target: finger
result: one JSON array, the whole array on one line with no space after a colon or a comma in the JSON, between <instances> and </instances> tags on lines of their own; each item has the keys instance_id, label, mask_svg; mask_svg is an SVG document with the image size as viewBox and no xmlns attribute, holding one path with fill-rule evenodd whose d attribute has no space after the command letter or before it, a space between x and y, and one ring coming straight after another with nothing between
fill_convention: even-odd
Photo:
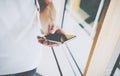
<instances>
[{"instance_id":1,"label":"finger","mask_svg":"<svg viewBox=\"0 0 120 76\"><path fill-rule=\"evenodd\" d=\"M47 41L47 40L41 38L43 37L38 37L38 42L44 45L52 47L55 46L59 46L59 44Z\"/></svg>"},{"instance_id":2,"label":"finger","mask_svg":"<svg viewBox=\"0 0 120 76\"><path fill-rule=\"evenodd\" d=\"M56 46L60 46L58 44L47 41L45 41L41 44L51 47Z\"/></svg>"},{"instance_id":3,"label":"finger","mask_svg":"<svg viewBox=\"0 0 120 76\"><path fill-rule=\"evenodd\" d=\"M50 41L48 46L52 46L51 47L55 46L59 46L59 44L51 42Z\"/></svg>"},{"instance_id":4,"label":"finger","mask_svg":"<svg viewBox=\"0 0 120 76\"><path fill-rule=\"evenodd\" d=\"M55 32L55 27L53 23L50 23L48 26L48 33L52 33L51 34Z\"/></svg>"},{"instance_id":5,"label":"finger","mask_svg":"<svg viewBox=\"0 0 120 76\"><path fill-rule=\"evenodd\" d=\"M40 39L42 37L38 36L37 35L37 39Z\"/></svg>"},{"instance_id":6,"label":"finger","mask_svg":"<svg viewBox=\"0 0 120 76\"><path fill-rule=\"evenodd\" d=\"M43 44L44 40L38 40L39 43Z\"/></svg>"},{"instance_id":7,"label":"finger","mask_svg":"<svg viewBox=\"0 0 120 76\"><path fill-rule=\"evenodd\" d=\"M45 40L38 40L38 42L44 45L49 45L49 42Z\"/></svg>"},{"instance_id":8,"label":"finger","mask_svg":"<svg viewBox=\"0 0 120 76\"><path fill-rule=\"evenodd\" d=\"M57 28L56 31L56 32L61 34L65 34L63 30L61 28Z\"/></svg>"}]
</instances>

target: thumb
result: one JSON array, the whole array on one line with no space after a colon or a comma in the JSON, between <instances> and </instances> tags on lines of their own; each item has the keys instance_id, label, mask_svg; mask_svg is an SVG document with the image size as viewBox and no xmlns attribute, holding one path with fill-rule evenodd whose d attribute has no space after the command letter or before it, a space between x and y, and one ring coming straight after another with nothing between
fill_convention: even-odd
<instances>
[{"instance_id":1,"label":"thumb","mask_svg":"<svg viewBox=\"0 0 120 76\"><path fill-rule=\"evenodd\" d=\"M48 33L52 34L55 33L56 29L55 31L55 25L52 23L48 25Z\"/></svg>"}]
</instances>

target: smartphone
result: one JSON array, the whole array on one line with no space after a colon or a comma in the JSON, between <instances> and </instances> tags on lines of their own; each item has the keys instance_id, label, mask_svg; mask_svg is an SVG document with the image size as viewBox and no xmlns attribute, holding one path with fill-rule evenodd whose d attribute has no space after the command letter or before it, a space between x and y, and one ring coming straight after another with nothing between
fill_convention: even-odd
<instances>
[{"instance_id":1,"label":"smartphone","mask_svg":"<svg viewBox=\"0 0 120 76\"><path fill-rule=\"evenodd\" d=\"M62 44L65 43L65 42L70 40L76 37L75 35L67 34L53 33L55 34L49 34L44 36L45 39L50 42L58 44Z\"/></svg>"}]
</instances>

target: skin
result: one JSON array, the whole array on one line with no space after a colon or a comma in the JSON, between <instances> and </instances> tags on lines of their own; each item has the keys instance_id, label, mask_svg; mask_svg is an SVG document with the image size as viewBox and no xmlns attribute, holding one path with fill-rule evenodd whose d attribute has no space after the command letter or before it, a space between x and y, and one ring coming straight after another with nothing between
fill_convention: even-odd
<instances>
[{"instance_id":1,"label":"skin","mask_svg":"<svg viewBox=\"0 0 120 76\"><path fill-rule=\"evenodd\" d=\"M40 20L42 28L45 29L42 31L46 34L50 33L54 33L55 27L56 26L54 22L55 22L56 18L56 12L54 6L52 2L52 0L41 0L40 4L41 2L40 14L40 18L41 22Z\"/></svg>"},{"instance_id":2,"label":"skin","mask_svg":"<svg viewBox=\"0 0 120 76\"><path fill-rule=\"evenodd\" d=\"M38 42L44 45L51 47L55 46L59 46L60 44L55 43L47 41L45 38L38 36L37 35ZM60 34L64 34L64 31L61 30L61 28L57 27L57 29L58 30L54 31Z\"/></svg>"},{"instance_id":3,"label":"skin","mask_svg":"<svg viewBox=\"0 0 120 76\"><path fill-rule=\"evenodd\" d=\"M44 31L45 35L50 34L54 34L55 32L59 33L64 34L64 33L60 27L54 24L56 23L54 23L56 16L55 17L56 13L54 6L52 2L52 0L43 0L45 3L45 8L40 10L40 16L41 24L45 26L43 26L45 30L46 29L48 31ZM59 44L47 41L46 39L43 39L43 37L37 36L38 42L44 45L52 47L55 46L59 46Z\"/></svg>"}]
</instances>

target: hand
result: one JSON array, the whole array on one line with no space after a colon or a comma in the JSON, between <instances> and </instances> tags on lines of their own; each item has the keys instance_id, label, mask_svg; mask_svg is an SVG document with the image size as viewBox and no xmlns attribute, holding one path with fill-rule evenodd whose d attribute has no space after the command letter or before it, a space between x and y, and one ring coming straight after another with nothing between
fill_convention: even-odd
<instances>
[{"instance_id":1,"label":"hand","mask_svg":"<svg viewBox=\"0 0 120 76\"><path fill-rule=\"evenodd\" d=\"M54 23L50 23L48 26L48 33L46 34L54 34L55 32L61 34L65 34L63 30L58 26L55 26Z\"/></svg>"},{"instance_id":2,"label":"hand","mask_svg":"<svg viewBox=\"0 0 120 76\"><path fill-rule=\"evenodd\" d=\"M48 34L54 34L56 30L56 25L55 27L54 23L51 22L48 26Z\"/></svg>"},{"instance_id":3,"label":"hand","mask_svg":"<svg viewBox=\"0 0 120 76\"><path fill-rule=\"evenodd\" d=\"M64 33L62 29L58 26L54 26L53 22L52 24L51 22L48 27L48 32L44 34L46 35L50 34L54 34L55 32L59 34L63 34L64 36ZM52 47L55 46L59 46L60 44L48 41L47 39L43 37L37 36L38 42L44 45Z\"/></svg>"},{"instance_id":4,"label":"hand","mask_svg":"<svg viewBox=\"0 0 120 76\"><path fill-rule=\"evenodd\" d=\"M38 42L44 45L51 47L55 46L59 46L59 44L52 42L47 41L44 37L37 36Z\"/></svg>"}]
</instances>

